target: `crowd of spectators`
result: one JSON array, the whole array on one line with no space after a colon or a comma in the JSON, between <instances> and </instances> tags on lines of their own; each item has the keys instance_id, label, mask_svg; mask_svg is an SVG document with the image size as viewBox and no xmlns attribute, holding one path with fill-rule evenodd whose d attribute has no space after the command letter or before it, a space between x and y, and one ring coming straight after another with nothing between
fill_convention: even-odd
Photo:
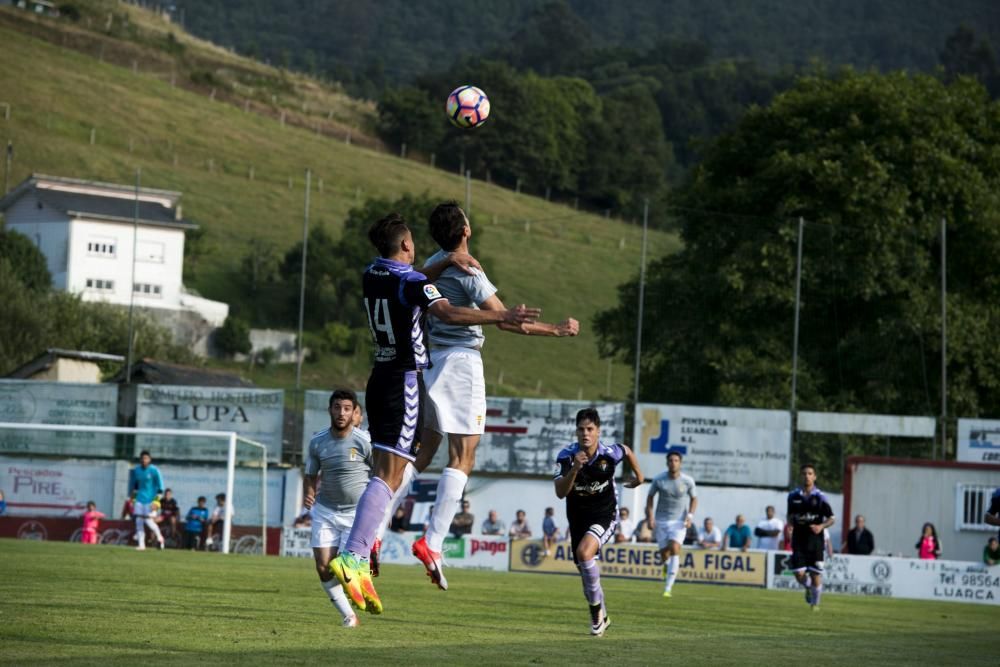
<instances>
[{"instance_id":1,"label":"crowd of spectators","mask_svg":"<svg viewBox=\"0 0 1000 667\"><path fill-rule=\"evenodd\" d=\"M179 505L170 488L165 489L152 518L159 526L167 547L173 547L194 550L205 549L210 550L217 546L221 541L226 508L226 496L223 492L216 495L216 504L210 511L207 505L207 498L203 496L198 497L196 504L189 509L182 519ZM107 518L104 513L97 511L96 504L90 500L81 516L82 524L81 542L94 544L98 543L100 520ZM120 515L121 520L132 520L134 516L134 500L130 497L124 501ZM147 541L155 538L151 533L146 533ZM308 515L305 516L305 525L308 525Z\"/></svg>"}]
</instances>

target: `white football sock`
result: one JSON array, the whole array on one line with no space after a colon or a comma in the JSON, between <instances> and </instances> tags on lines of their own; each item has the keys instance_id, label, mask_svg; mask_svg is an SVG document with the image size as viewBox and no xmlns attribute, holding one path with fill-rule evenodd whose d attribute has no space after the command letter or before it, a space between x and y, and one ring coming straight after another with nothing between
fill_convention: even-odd
<instances>
[{"instance_id":1,"label":"white football sock","mask_svg":"<svg viewBox=\"0 0 1000 667\"><path fill-rule=\"evenodd\" d=\"M156 522L152 518L148 517L145 520L145 524L150 527L157 539L157 541L163 543L164 539Z\"/></svg>"},{"instance_id":2,"label":"white football sock","mask_svg":"<svg viewBox=\"0 0 1000 667\"><path fill-rule=\"evenodd\" d=\"M669 592L671 590L677 576L679 567L679 555L673 555L668 558L667 575L666 579L665 590Z\"/></svg>"},{"instance_id":3,"label":"white football sock","mask_svg":"<svg viewBox=\"0 0 1000 667\"><path fill-rule=\"evenodd\" d=\"M409 493L410 486L413 479L417 474L417 470L410 462L405 467L401 484L394 494L376 534L376 539L381 541L388 526L397 509Z\"/></svg>"},{"instance_id":4,"label":"white football sock","mask_svg":"<svg viewBox=\"0 0 1000 667\"><path fill-rule=\"evenodd\" d=\"M321 585L329 597L333 604L342 615L346 619L355 615L350 603L339 582L335 577L329 581L321 581Z\"/></svg>"},{"instance_id":5,"label":"white football sock","mask_svg":"<svg viewBox=\"0 0 1000 667\"><path fill-rule=\"evenodd\" d=\"M139 545L145 545L145 521L144 517L135 517L136 533L136 540Z\"/></svg>"},{"instance_id":6,"label":"white football sock","mask_svg":"<svg viewBox=\"0 0 1000 667\"><path fill-rule=\"evenodd\" d=\"M448 533L452 522L458 510L459 503L468 480L468 476L462 471L452 468L445 468L442 472L437 489L437 493L434 508L426 535L426 541L430 550L434 552L441 552L444 540Z\"/></svg>"}]
</instances>

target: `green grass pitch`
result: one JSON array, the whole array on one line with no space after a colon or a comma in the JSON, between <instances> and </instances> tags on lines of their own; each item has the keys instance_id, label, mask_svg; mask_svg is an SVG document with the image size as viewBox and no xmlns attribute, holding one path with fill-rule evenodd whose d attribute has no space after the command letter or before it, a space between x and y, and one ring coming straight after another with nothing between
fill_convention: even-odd
<instances>
[{"instance_id":1,"label":"green grass pitch","mask_svg":"<svg viewBox=\"0 0 1000 667\"><path fill-rule=\"evenodd\" d=\"M778 665L801 664L996 665L1000 659L1000 608L967 604L825 596L822 611L810 614L800 595L784 592L679 583L672 599L664 600L656 583L603 579L612 624L605 638L590 638L588 614L577 577L449 569L450 591L442 592L430 585L419 566L386 566L377 583L387 611L380 617L363 616L359 629L340 628L339 616L322 594L311 561L156 550L141 553L121 547L0 540L0 664L389 664L579 664Z\"/></svg>"}]
</instances>

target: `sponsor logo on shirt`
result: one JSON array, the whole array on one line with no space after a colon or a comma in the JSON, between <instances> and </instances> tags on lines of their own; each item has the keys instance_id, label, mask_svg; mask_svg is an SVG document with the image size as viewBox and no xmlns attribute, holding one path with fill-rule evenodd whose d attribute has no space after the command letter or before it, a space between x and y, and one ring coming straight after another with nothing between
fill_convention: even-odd
<instances>
[{"instance_id":1,"label":"sponsor logo on shirt","mask_svg":"<svg viewBox=\"0 0 1000 667\"><path fill-rule=\"evenodd\" d=\"M443 298L441 294L438 290L434 284L428 284L423 287L424 295L429 299L436 299Z\"/></svg>"}]
</instances>

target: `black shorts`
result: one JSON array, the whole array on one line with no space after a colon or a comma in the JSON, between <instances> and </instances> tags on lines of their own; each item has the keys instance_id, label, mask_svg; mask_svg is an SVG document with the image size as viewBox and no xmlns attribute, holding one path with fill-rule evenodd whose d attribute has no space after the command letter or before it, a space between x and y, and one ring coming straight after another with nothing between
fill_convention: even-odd
<instances>
[{"instance_id":1,"label":"black shorts","mask_svg":"<svg viewBox=\"0 0 1000 667\"><path fill-rule=\"evenodd\" d=\"M423 426L424 404L424 386L421 374L417 371L373 371L367 384L365 402L373 448L386 451L414 462Z\"/></svg>"},{"instance_id":2,"label":"black shorts","mask_svg":"<svg viewBox=\"0 0 1000 667\"><path fill-rule=\"evenodd\" d=\"M602 547L613 539L618 526L617 510L607 514L580 515L569 518L569 529L574 563L578 563L577 550L585 535L590 534L597 540L600 547ZM598 558L601 553L598 549Z\"/></svg>"},{"instance_id":3,"label":"black shorts","mask_svg":"<svg viewBox=\"0 0 1000 667\"><path fill-rule=\"evenodd\" d=\"M807 571L815 573L822 574L824 566L824 550L822 545L818 548L812 548L793 551L791 557L786 561L786 569L796 572Z\"/></svg>"}]
</instances>

